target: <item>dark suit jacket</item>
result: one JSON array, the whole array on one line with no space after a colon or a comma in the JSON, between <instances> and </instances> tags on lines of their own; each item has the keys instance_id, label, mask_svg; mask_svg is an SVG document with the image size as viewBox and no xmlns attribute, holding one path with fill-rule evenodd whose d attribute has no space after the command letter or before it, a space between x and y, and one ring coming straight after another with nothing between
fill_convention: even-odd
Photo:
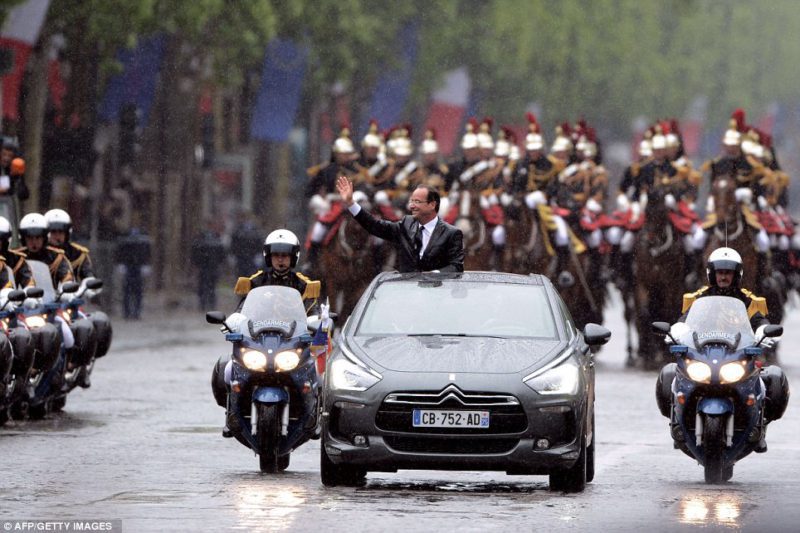
<instances>
[{"instance_id":1,"label":"dark suit jacket","mask_svg":"<svg viewBox=\"0 0 800 533\"><path fill-rule=\"evenodd\" d=\"M414 240L419 224L413 217L407 215L397 222L393 222L377 219L363 209L353 218L370 233L385 240L392 242L397 250L398 272L413 272L438 270L442 272L463 272L464 268L463 264L465 255L462 231L438 218L435 228L421 258L414 251Z\"/></svg>"}]
</instances>

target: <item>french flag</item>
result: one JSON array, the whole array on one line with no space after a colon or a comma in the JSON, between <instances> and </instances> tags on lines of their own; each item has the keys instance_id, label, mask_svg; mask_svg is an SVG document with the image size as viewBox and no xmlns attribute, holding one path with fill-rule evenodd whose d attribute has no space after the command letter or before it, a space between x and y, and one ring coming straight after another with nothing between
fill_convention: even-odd
<instances>
[{"instance_id":1,"label":"french flag","mask_svg":"<svg viewBox=\"0 0 800 533\"><path fill-rule=\"evenodd\" d=\"M14 54L13 69L2 78L2 108L3 116L15 121L19 118L18 100L20 86L22 82L25 66L31 51L37 41L49 7L50 0L29 0L10 10L0 32L0 47L11 49Z\"/></svg>"},{"instance_id":2,"label":"french flag","mask_svg":"<svg viewBox=\"0 0 800 533\"><path fill-rule=\"evenodd\" d=\"M441 87L434 92L425 125L425 129L434 129L437 133L437 139L440 151L444 155L448 155L453 153L458 145L459 134L470 96L471 88L471 83L467 67L462 67L446 73Z\"/></svg>"}]
</instances>

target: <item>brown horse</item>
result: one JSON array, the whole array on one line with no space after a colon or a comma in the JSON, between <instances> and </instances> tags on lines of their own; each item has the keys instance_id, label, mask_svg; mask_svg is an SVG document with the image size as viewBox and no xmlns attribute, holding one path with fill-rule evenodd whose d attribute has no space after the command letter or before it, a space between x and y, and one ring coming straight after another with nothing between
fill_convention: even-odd
<instances>
[{"instance_id":1,"label":"brown horse","mask_svg":"<svg viewBox=\"0 0 800 533\"><path fill-rule=\"evenodd\" d=\"M331 231L335 231L327 245L322 249L321 258L323 285L323 293L331 300L331 310L338 314L337 325L343 326L355 306L363 291L371 281L374 268L370 234L349 215L343 214L340 222L332 227Z\"/></svg>"},{"instance_id":2,"label":"brown horse","mask_svg":"<svg viewBox=\"0 0 800 533\"><path fill-rule=\"evenodd\" d=\"M521 274L536 273L546 273L553 259L553 255L547 250L546 238L549 239L546 233L542 233L543 228L537 211L530 209L522 200L516 199L506 210L507 243L504 264L504 271Z\"/></svg>"},{"instance_id":3,"label":"brown horse","mask_svg":"<svg viewBox=\"0 0 800 533\"><path fill-rule=\"evenodd\" d=\"M743 264L743 276L741 282L741 287L753 290L757 295L766 297L770 322L777 324L782 321L785 301L784 283L780 281L778 276L773 276L766 257L759 258L755 244L757 229L752 226L756 223L755 215L747 212L735 199L735 184L732 179L718 178L712 184L710 194L714 204L714 214L716 223L713 228L704 253L706 260L714 249L725 246L732 248L740 254Z\"/></svg>"},{"instance_id":4,"label":"brown horse","mask_svg":"<svg viewBox=\"0 0 800 533\"><path fill-rule=\"evenodd\" d=\"M684 249L680 235L669 220L665 196L671 192L669 187L652 187L648 193L648 203L644 213L645 221L642 229L638 232L634 252L634 274L635 280L634 299L636 311L636 326L638 337L638 358L646 369L656 368L664 360L664 345L662 340L651 333L651 322L658 321L676 322L680 315L683 291ZM629 359L628 365L636 363Z\"/></svg>"},{"instance_id":5,"label":"brown horse","mask_svg":"<svg viewBox=\"0 0 800 533\"><path fill-rule=\"evenodd\" d=\"M480 201L481 191L474 189L463 189L458 196L459 214L454 225L462 231L465 251L465 257L464 266L465 270L489 271L494 266L496 270L500 270L500 265L492 265L492 254L493 250L491 232L494 226L488 225L481 212Z\"/></svg>"}]
</instances>

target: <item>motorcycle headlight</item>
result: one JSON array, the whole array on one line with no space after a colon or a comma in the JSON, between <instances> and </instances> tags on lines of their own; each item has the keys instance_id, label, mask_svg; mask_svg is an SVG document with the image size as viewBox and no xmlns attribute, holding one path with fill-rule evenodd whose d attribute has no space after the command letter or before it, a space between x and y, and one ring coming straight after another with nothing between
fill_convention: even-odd
<instances>
[{"instance_id":1,"label":"motorcycle headlight","mask_svg":"<svg viewBox=\"0 0 800 533\"><path fill-rule=\"evenodd\" d=\"M711 368L705 363L694 360L687 362L686 371L690 379L697 382L706 383L710 381L711 373Z\"/></svg>"},{"instance_id":2,"label":"motorcycle headlight","mask_svg":"<svg viewBox=\"0 0 800 533\"><path fill-rule=\"evenodd\" d=\"M329 370L330 374L330 383L332 388L337 390L364 391L379 382L383 378L378 373L358 365L344 357L339 357L334 360L330 366Z\"/></svg>"},{"instance_id":3,"label":"motorcycle headlight","mask_svg":"<svg viewBox=\"0 0 800 533\"><path fill-rule=\"evenodd\" d=\"M241 358L244 366L251 370L257 371L261 371L265 370L267 363L267 358L265 354L256 350L247 350L241 353Z\"/></svg>"},{"instance_id":4,"label":"motorcycle headlight","mask_svg":"<svg viewBox=\"0 0 800 533\"><path fill-rule=\"evenodd\" d=\"M731 362L724 365L720 368L720 378L722 383L734 383L740 381L744 376L746 372L746 361L737 361L735 362Z\"/></svg>"},{"instance_id":5,"label":"motorcycle headlight","mask_svg":"<svg viewBox=\"0 0 800 533\"><path fill-rule=\"evenodd\" d=\"M30 316L26 316L24 320L26 325L30 328L38 328L42 327L47 323L44 317L40 315L32 315Z\"/></svg>"},{"instance_id":6,"label":"motorcycle headlight","mask_svg":"<svg viewBox=\"0 0 800 533\"><path fill-rule=\"evenodd\" d=\"M539 374L534 374L523 379L524 383L538 393L544 395L567 394L572 395L577 394L580 381L579 376L579 370L577 366L570 362L566 362Z\"/></svg>"},{"instance_id":7,"label":"motorcycle headlight","mask_svg":"<svg viewBox=\"0 0 800 533\"><path fill-rule=\"evenodd\" d=\"M300 359L296 351L284 351L279 353L275 357L275 366L280 371L289 371L295 369L299 363Z\"/></svg>"}]
</instances>

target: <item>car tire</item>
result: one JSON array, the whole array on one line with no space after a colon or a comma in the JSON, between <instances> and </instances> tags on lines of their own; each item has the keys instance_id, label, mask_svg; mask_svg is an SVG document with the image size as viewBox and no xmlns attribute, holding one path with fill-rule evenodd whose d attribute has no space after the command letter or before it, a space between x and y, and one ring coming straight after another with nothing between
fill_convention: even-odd
<instances>
[{"instance_id":1,"label":"car tire","mask_svg":"<svg viewBox=\"0 0 800 533\"><path fill-rule=\"evenodd\" d=\"M550 490L555 491L559 491L571 493L582 492L585 488L587 480L587 447L584 436L580 436L581 443L579 457L571 468L556 471L550 474L549 478Z\"/></svg>"},{"instance_id":2,"label":"car tire","mask_svg":"<svg viewBox=\"0 0 800 533\"><path fill-rule=\"evenodd\" d=\"M356 487L365 485L366 470L350 465L336 464L331 461L325 449L327 439L323 435L320 447L320 472L322 484L327 487L346 486Z\"/></svg>"}]
</instances>

